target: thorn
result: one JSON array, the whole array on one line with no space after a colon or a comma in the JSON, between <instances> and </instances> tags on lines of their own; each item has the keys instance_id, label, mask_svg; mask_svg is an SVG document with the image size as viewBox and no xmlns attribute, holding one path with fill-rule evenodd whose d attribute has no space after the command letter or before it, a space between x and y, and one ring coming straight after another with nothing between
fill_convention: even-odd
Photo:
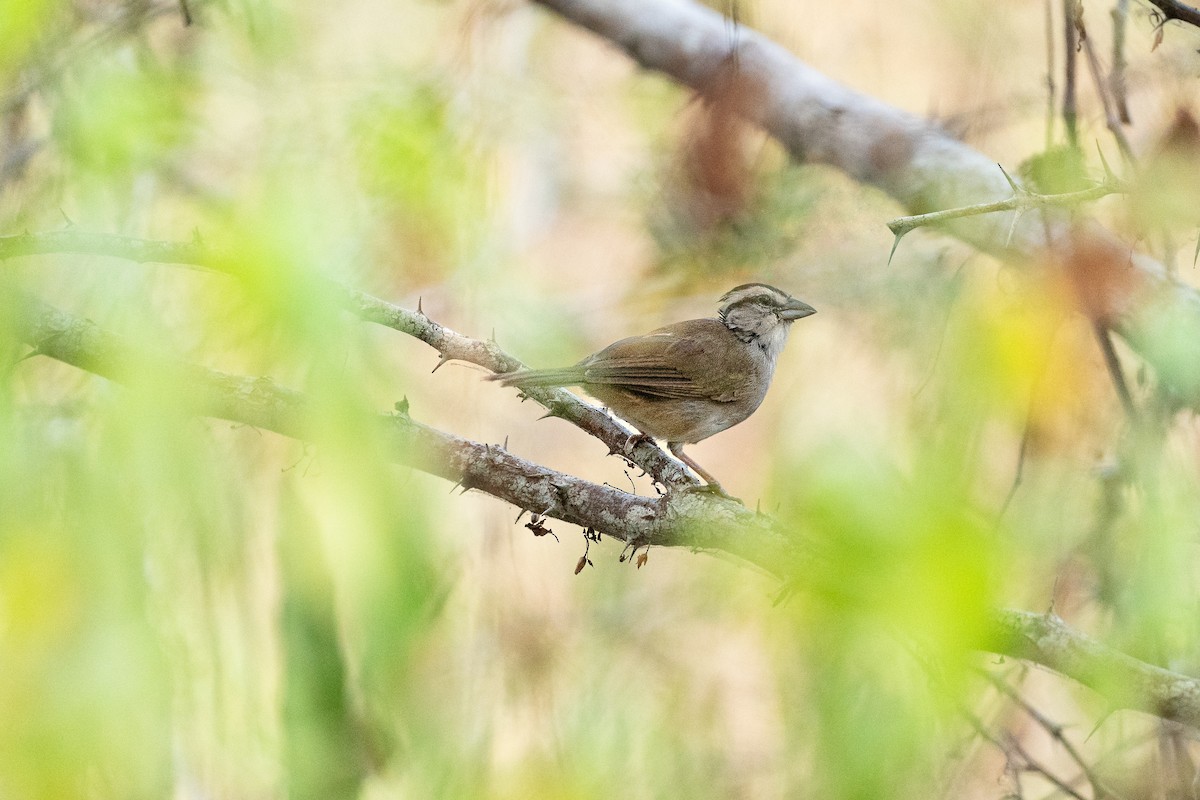
<instances>
[{"instance_id":1,"label":"thorn","mask_svg":"<svg viewBox=\"0 0 1200 800\"><path fill-rule=\"evenodd\" d=\"M795 590L795 585L791 582L785 582L778 591L772 601L772 607L777 607L791 596Z\"/></svg>"},{"instance_id":2,"label":"thorn","mask_svg":"<svg viewBox=\"0 0 1200 800\"><path fill-rule=\"evenodd\" d=\"M887 260L887 265L890 266L895 253L902 238L908 231L906 230L902 230L898 232L895 232L895 236L893 244Z\"/></svg>"},{"instance_id":3,"label":"thorn","mask_svg":"<svg viewBox=\"0 0 1200 800\"><path fill-rule=\"evenodd\" d=\"M452 486L449 492L449 495L453 493L455 489L459 488L462 484L462 481L456 481Z\"/></svg>"},{"instance_id":4,"label":"thorn","mask_svg":"<svg viewBox=\"0 0 1200 800\"><path fill-rule=\"evenodd\" d=\"M999 163L996 164L1000 170L1013 191L1014 195L1022 195L1028 193L1024 189L1017 185L1015 182Z\"/></svg>"},{"instance_id":5,"label":"thorn","mask_svg":"<svg viewBox=\"0 0 1200 800\"><path fill-rule=\"evenodd\" d=\"M517 524L523 516L527 513L528 509L520 509L519 513L515 519L513 524Z\"/></svg>"},{"instance_id":6,"label":"thorn","mask_svg":"<svg viewBox=\"0 0 1200 800\"><path fill-rule=\"evenodd\" d=\"M1194 255L1193 264L1194 269L1197 265L1197 262L1200 261L1200 236L1198 236L1197 241L1196 249Z\"/></svg>"},{"instance_id":7,"label":"thorn","mask_svg":"<svg viewBox=\"0 0 1200 800\"><path fill-rule=\"evenodd\" d=\"M453 359L443 354L444 355L440 355L438 364L434 367L430 374L435 373L440 368Z\"/></svg>"},{"instance_id":8,"label":"thorn","mask_svg":"<svg viewBox=\"0 0 1200 800\"><path fill-rule=\"evenodd\" d=\"M1099 157L1105 174L1106 182L1115 181L1116 177L1112 171L1105 157L1099 141L1097 139L1096 144Z\"/></svg>"},{"instance_id":9,"label":"thorn","mask_svg":"<svg viewBox=\"0 0 1200 800\"><path fill-rule=\"evenodd\" d=\"M510 436L506 435L503 446L503 449L506 450L508 449L509 437Z\"/></svg>"},{"instance_id":10,"label":"thorn","mask_svg":"<svg viewBox=\"0 0 1200 800\"><path fill-rule=\"evenodd\" d=\"M1014 210L1014 214L1005 242L1005 248L1008 248L1011 244L1018 223L1024 212L1024 208L1018 208Z\"/></svg>"},{"instance_id":11,"label":"thorn","mask_svg":"<svg viewBox=\"0 0 1200 800\"><path fill-rule=\"evenodd\" d=\"M493 327L490 334L489 341L493 343L496 343L496 339L495 328Z\"/></svg>"},{"instance_id":12,"label":"thorn","mask_svg":"<svg viewBox=\"0 0 1200 800\"><path fill-rule=\"evenodd\" d=\"M42 354L41 348L37 347L33 347L30 352L22 356L17 359L16 363L20 363L26 360Z\"/></svg>"},{"instance_id":13,"label":"thorn","mask_svg":"<svg viewBox=\"0 0 1200 800\"><path fill-rule=\"evenodd\" d=\"M1096 733L1104 722L1115 712L1116 708L1110 708L1099 718L1095 725L1084 740L1085 743L1090 740L1092 736Z\"/></svg>"},{"instance_id":14,"label":"thorn","mask_svg":"<svg viewBox=\"0 0 1200 800\"><path fill-rule=\"evenodd\" d=\"M420 295L418 299L418 304L417 313L424 316L422 305L422 301L423 299Z\"/></svg>"},{"instance_id":15,"label":"thorn","mask_svg":"<svg viewBox=\"0 0 1200 800\"><path fill-rule=\"evenodd\" d=\"M59 209L60 213L65 221L68 228L74 228L75 224L73 221L60 206Z\"/></svg>"},{"instance_id":16,"label":"thorn","mask_svg":"<svg viewBox=\"0 0 1200 800\"><path fill-rule=\"evenodd\" d=\"M550 417L554 417L557 415L553 411L549 411L535 421L540 421Z\"/></svg>"}]
</instances>

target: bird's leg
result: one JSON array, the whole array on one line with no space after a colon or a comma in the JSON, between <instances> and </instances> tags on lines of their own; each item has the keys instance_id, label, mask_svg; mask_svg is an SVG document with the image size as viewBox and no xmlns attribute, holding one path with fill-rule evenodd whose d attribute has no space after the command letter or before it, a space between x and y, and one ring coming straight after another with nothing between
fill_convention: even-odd
<instances>
[{"instance_id":1,"label":"bird's leg","mask_svg":"<svg viewBox=\"0 0 1200 800\"><path fill-rule=\"evenodd\" d=\"M710 492L735 501L742 502L737 498L732 496L723 489L715 477L702 468L699 464L683 452L683 442L669 442L668 447L671 453L690 468L707 483L703 486L687 487L686 491L701 491Z\"/></svg>"}]
</instances>

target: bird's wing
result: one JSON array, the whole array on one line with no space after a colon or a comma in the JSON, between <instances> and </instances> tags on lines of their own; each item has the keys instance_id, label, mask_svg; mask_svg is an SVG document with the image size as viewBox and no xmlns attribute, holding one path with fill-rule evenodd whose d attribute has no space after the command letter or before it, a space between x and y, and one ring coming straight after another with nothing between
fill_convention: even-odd
<instances>
[{"instance_id":1,"label":"bird's wing","mask_svg":"<svg viewBox=\"0 0 1200 800\"><path fill-rule=\"evenodd\" d=\"M738 398L740 389L753 366L744 354L744 347L718 319L699 319L674 324L642 336L620 340L582 362L585 383L610 385L652 397L679 399L709 399L727 402Z\"/></svg>"}]
</instances>

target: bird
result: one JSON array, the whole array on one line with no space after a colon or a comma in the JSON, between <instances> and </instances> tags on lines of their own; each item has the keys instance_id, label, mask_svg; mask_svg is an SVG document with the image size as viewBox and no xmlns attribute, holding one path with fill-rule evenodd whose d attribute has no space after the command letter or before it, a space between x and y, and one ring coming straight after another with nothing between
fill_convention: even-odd
<instances>
[{"instance_id":1,"label":"bird","mask_svg":"<svg viewBox=\"0 0 1200 800\"><path fill-rule=\"evenodd\" d=\"M756 411L766 395L792 323L817 312L813 307L766 283L743 283L720 297L717 317L681 321L641 335L624 338L566 368L526 369L489 376L503 385L520 388L581 387L634 427L643 437L666 441L669 451L705 481L704 489L729 497L717 480L681 449L741 423Z\"/></svg>"}]
</instances>

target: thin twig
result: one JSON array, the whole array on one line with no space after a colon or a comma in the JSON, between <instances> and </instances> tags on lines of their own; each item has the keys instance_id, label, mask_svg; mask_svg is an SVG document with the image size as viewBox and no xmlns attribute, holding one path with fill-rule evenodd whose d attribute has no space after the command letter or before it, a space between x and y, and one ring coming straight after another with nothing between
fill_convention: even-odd
<instances>
[{"instance_id":1,"label":"thin twig","mask_svg":"<svg viewBox=\"0 0 1200 800\"><path fill-rule=\"evenodd\" d=\"M1016 755L1021 761L1019 768L1039 774L1062 791L1078 800L1090 800L1065 781L1064 781L1031 756L1015 737L1010 734L1001 737L991 732L977 716L966 708L959 708L960 713L980 736L990 742L1004 753L1011 765Z\"/></svg>"},{"instance_id":2,"label":"thin twig","mask_svg":"<svg viewBox=\"0 0 1200 800\"><path fill-rule=\"evenodd\" d=\"M1200 9L1194 7L1175 0L1147 0L1161 12L1165 21L1177 20L1200 28Z\"/></svg>"},{"instance_id":3,"label":"thin twig","mask_svg":"<svg viewBox=\"0 0 1200 800\"><path fill-rule=\"evenodd\" d=\"M1128 420L1132 423L1137 423L1137 413L1129 387L1122 370L1108 327L1098 320L1093 320L1093 329L1104 358L1106 367L1122 405Z\"/></svg>"},{"instance_id":4,"label":"thin twig","mask_svg":"<svg viewBox=\"0 0 1200 800\"><path fill-rule=\"evenodd\" d=\"M1025 463L1027 458L1028 447L1031 437L1033 418L1033 404L1031 396L1030 406L1028 410L1019 447L1013 479L1009 490L997 516L997 526L1002 521L1014 498L1023 480Z\"/></svg>"},{"instance_id":5,"label":"thin twig","mask_svg":"<svg viewBox=\"0 0 1200 800\"><path fill-rule=\"evenodd\" d=\"M1046 77L1047 97L1046 120L1044 142L1043 148L1048 151L1053 145L1053 137L1056 102L1056 85L1054 77L1054 40L1052 0L1044 0L1044 19L1047 69Z\"/></svg>"},{"instance_id":6,"label":"thin twig","mask_svg":"<svg viewBox=\"0 0 1200 800\"><path fill-rule=\"evenodd\" d=\"M1101 101L1105 117L1106 125L1116 140L1123 155L1128 161L1133 161L1133 151L1123 129L1121 120L1109 96L1106 82L1103 77L1102 70L1090 39L1083 30L1081 21L1080 37L1082 45L1097 93Z\"/></svg>"},{"instance_id":7,"label":"thin twig","mask_svg":"<svg viewBox=\"0 0 1200 800\"><path fill-rule=\"evenodd\" d=\"M1060 743L1069 756L1076 764L1091 785L1096 800L1107 798L1114 800L1124 800L1123 796L1111 789L1085 760L1076 748L1065 735L1063 726L1047 717L1027 700L1005 680L984 669L978 669L978 673L990 682L1000 691L1018 705L1054 739Z\"/></svg>"},{"instance_id":8,"label":"thin twig","mask_svg":"<svg viewBox=\"0 0 1200 800\"><path fill-rule=\"evenodd\" d=\"M1126 72L1127 63L1125 53L1126 30L1130 5L1129 0L1118 0L1111 12L1112 24L1112 67L1108 83L1120 122L1127 125L1132 123L1128 107Z\"/></svg>"},{"instance_id":9,"label":"thin twig","mask_svg":"<svg viewBox=\"0 0 1200 800\"><path fill-rule=\"evenodd\" d=\"M906 234L919 227L940 224L951 220L978 215L1010 211L1024 212L1028 210L1055 207L1069 207L1096 200L1111 194L1128 192L1128 188L1125 183L1109 173L1102 182L1083 190L1057 194L1041 194L1021 187L1009 179L1014 194L1005 200L931 212L917 215L895 218L887 224L896 237L896 242Z\"/></svg>"},{"instance_id":10,"label":"thin twig","mask_svg":"<svg viewBox=\"0 0 1200 800\"><path fill-rule=\"evenodd\" d=\"M955 300L957 300L963 272L971 257L962 262L953 275L950 281L950 299L946 306L946 313L941 326L941 332L938 340L938 344L931 361L927 375L913 394L914 400L920 397L937 372L938 363L945 344L950 325Z\"/></svg>"},{"instance_id":11,"label":"thin twig","mask_svg":"<svg viewBox=\"0 0 1200 800\"><path fill-rule=\"evenodd\" d=\"M1082 13L1082 6L1079 0L1063 0L1064 36L1065 46L1064 69L1065 75L1062 111L1069 147L1078 148L1076 83L1076 58L1078 47L1077 19Z\"/></svg>"}]
</instances>

